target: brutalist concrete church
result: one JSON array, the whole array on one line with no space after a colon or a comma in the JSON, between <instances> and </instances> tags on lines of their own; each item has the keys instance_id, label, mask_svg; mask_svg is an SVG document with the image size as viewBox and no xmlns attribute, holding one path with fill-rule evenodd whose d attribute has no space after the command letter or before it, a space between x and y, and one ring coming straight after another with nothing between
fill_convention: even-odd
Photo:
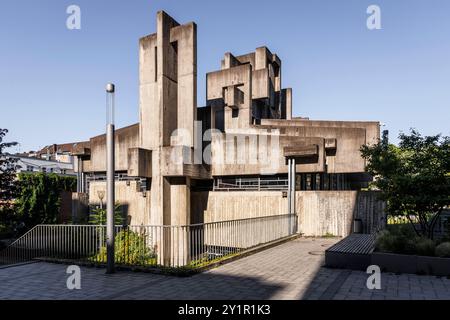
<instances>
[{"instance_id":1,"label":"brutalist concrete church","mask_svg":"<svg viewBox=\"0 0 450 320\"><path fill-rule=\"evenodd\" d=\"M292 112L295 98L291 89L282 87L282 62L279 56L265 47L256 48L254 52L242 54L225 53L220 63L220 69L206 74L206 105L198 107L197 97L197 28L194 22L181 24L161 10L157 15L156 32L139 39L139 123L116 130L116 199L123 209L130 225L187 225L197 223L232 220L275 215L294 214L298 216L298 232L308 236L334 235L345 236L351 232L353 219L363 219L363 227L367 233L376 227L384 205L377 200L373 193L365 190L372 179L365 171L365 162L359 151L362 145L376 143L380 135L379 121L320 121L294 116ZM78 193L87 197L90 204L99 204L106 189L105 178L106 165L105 134L92 138L74 151L78 183Z\"/></svg>"}]
</instances>

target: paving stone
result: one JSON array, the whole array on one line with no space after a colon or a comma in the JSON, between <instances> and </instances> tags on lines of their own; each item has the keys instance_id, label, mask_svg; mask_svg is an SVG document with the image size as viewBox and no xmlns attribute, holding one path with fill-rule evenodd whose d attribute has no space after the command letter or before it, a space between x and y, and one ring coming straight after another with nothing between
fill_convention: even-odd
<instances>
[{"instance_id":1,"label":"paving stone","mask_svg":"<svg viewBox=\"0 0 450 320\"><path fill-rule=\"evenodd\" d=\"M187 278L172 277L148 273L140 273L120 271L113 275L105 275L105 268L82 268L81 290L68 290L66 286L66 265L42 263L35 263L0 270L0 299L41 299L45 300L60 299L172 299L305 299L314 300L321 299L325 296L332 300L387 299L450 299L450 279L426 276L386 273L382 273L382 290L369 290L366 286L367 273L360 271L350 271L323 268L324 255L310 255L309 252L323 250L322 244L332 245L337 239L297 239L194 276Z\"/></svg>"}]
</instances>

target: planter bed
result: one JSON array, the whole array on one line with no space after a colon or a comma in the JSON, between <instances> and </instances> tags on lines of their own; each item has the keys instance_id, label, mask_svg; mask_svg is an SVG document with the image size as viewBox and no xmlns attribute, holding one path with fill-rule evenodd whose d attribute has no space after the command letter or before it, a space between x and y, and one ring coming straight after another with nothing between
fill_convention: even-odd
<instances>
[{"instance_id":1,"label":"planter bed","mask_svg":"<svg viewBox=\"0 0 450 320\"><path fill-rule=\"evenodd\" d=\"M431 275L440 276L450 276L450 258L445 258L429 256L410 255L402 254L379 252L373 251L375 247L375 235L352 234L339 242L330 248L325 253L325 266L331 268L336 268L358 270L366 271L368 266L372 265L376 265L380 267L381 271L387 272Z\"/></svg>"},{"instance_id":2,"label":"planter bed","mask_svg":"<svg viewBox=\"0 0 450 320\"><path fill-rule=\"evenodd\" d=\"M423 274L441 276L450 276L450 258L444 258L428 256L421 256L390 253L378 252L373 252L371 255L371 265L378 265L382 271L387 272L400 273Z\"/></svg>"}]
</instances>

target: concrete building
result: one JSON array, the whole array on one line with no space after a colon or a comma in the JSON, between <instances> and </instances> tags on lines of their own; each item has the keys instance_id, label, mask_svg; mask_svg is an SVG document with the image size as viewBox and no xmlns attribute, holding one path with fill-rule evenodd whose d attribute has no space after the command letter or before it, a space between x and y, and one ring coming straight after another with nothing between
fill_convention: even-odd
<instances>
[{"instance_id":1,"label":"concrete building","mask_svg":"<svg viewBox=\"0 0 450 320\"><path fill-rule=\"evenodd\" d=\"M157 14L156 32L139 39L139 76L140 86L139 123L116 130L116 200L127 208L130 223L136 225L178 225L292 213L299 215L299 231L307 235L349 234L353 217L363 215L370 210L378 212L383 208L370 193L360 192L372 178L365 173L365 163L359 152L360 146L377 142L380 134L379 123L374 121L318 121L293 116L293 91L282 87L282 60L266 47L261 47L250 53L241 55L225 54L218 70L207 74L206 106L197 106L197 28L195 23L180 24L162 10ZM105 180L106 162L105 135L100 135L73 150L75 168L79 176L79 192L89 194L89 203L99 204L98 191L106 189Z\"/></svg>"}]
</instances>

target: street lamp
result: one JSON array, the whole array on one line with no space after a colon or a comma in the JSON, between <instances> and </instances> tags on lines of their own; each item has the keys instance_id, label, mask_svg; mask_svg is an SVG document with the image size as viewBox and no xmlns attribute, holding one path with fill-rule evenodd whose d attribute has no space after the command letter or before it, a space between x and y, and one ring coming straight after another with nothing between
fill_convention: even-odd
<instances>
[{"instance_id":1,"label":"street lamp","mask_svg":"<svg viewBox=\"0 0 450 320\"><path fill-rule=\"evenodd\" d=\"M103 199L105 195L105 192L102 190L98 190L97 193L98 197L100 200L100 209L103 209Z\"/></svg>"},{"instance_id":2,"label":"street lamp","mask_svg":"<svg viewBox=\"0 0 450 320\"><path fill-rule=\"evenodd\" d=\"M114 273L114 260L115 252L114 243L115 239L114 228L114 213L115 191L114 187L115 167L114 156L115 152L114 147L114 103L115 85L109 82L106 86L106 106L107 110L106 128L107 147L106 145L107 156L107 212L106 216L107 220L107 237L106 241L107 253L107 274Z\"/></svg>"}]
</instances>

